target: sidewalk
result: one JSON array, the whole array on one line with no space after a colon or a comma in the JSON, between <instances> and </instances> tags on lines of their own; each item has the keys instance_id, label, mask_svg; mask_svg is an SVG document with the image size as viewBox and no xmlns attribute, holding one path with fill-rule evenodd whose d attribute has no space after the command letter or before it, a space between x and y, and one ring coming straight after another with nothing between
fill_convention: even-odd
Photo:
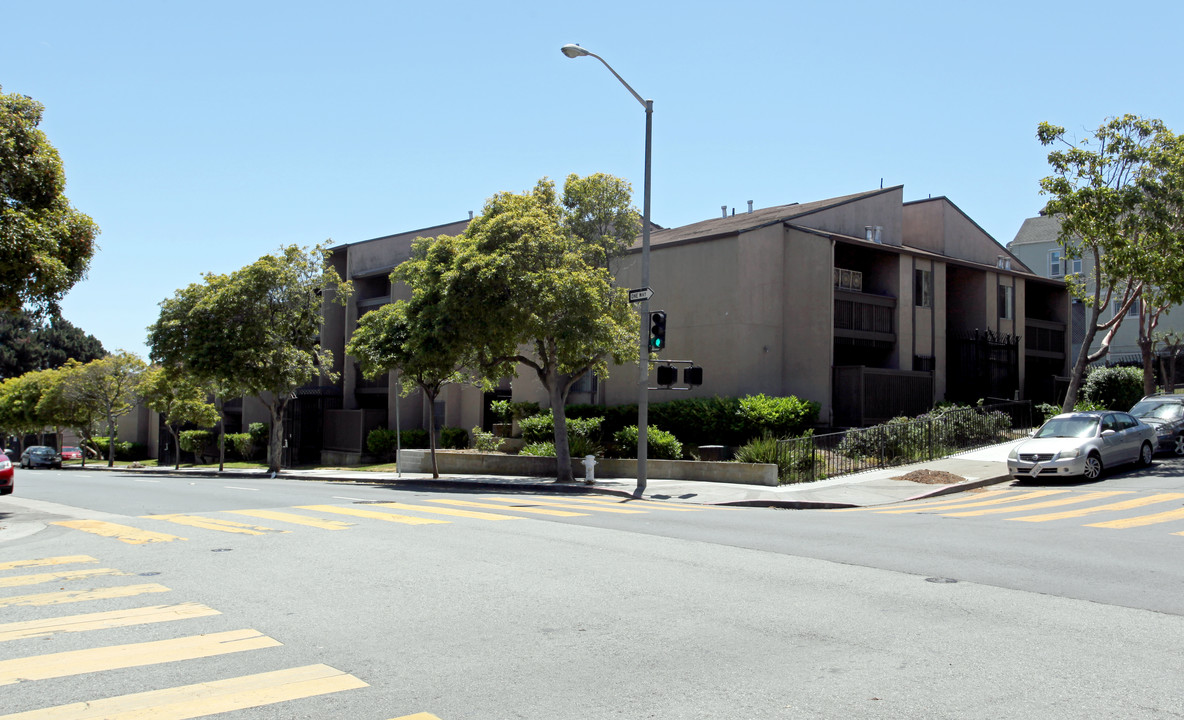
<instances>
[{"instance_id":1,"label":"sidewalk","mask_svg":"<svg viewBox=\"0 0 1184 720\"><path fill-rule=\"evenodd\" d=\"M1018 440L937 460L885 469L868 471L813 482L777 487L650 478L642 497L648 500L705 504L797 508L836 508L880 505L960 492L1008 480L1006 455ZM444 488L502 491L511 490L562 493L598 493L631 498L636 488L635 479L597 479L592 486L581 482L565 485L547 477L451 475L433 479L430 474L358 471L342 469L284 470L281 477L297 479ZM265 477L270 474L263 470L227 470L223 472L201 468L154 468L130 469L123 465L113 470L150 474L214 477ZM965 480L951 484L934 485L896 479L918 470L946 472ZM90 463L85 471L109 471L105 465Z\"/></svg>"}]
</instances>

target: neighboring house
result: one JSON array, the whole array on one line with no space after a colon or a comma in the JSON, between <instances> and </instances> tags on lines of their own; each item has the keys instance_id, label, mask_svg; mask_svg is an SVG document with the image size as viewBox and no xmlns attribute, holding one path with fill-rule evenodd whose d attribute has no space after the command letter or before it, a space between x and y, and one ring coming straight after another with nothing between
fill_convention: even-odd
<instances>
[{"instance_id":1,"label":"neighboring house","mask_svg":"<svg viewBox=\"0 0 1184 720\"><path fill-rule=\"evenodd\" d=\"M1094 272L1092 258L1066 259L1058 241L1061 224L1059 218L1042 213L1038 216L1026 219L1014 238L1006 247L1023 263L1042 276L1062 280L1069 274L1082 274L1087 278ZM1104 362L1142 365L1141 351L1138 345L1139 327L1139 308L1137 303L1131 306L1112 342ZM1084 329L1088 318L1087 307L1079 300L1073 298L1073 335L1071 347L1070 365L1074 362L1084 339ZM1156 332L1184 331L1184 312L1165 311L1160 317ZM1119 308L1120 302L1112 301L1110 307L1103 310L1101 320L1109 320ZM1098 332L1090 351L1098 350L1105 333ZM1092 291L1093 285L1089 284L1088 289Z\"/></svg>"}]
</instances>

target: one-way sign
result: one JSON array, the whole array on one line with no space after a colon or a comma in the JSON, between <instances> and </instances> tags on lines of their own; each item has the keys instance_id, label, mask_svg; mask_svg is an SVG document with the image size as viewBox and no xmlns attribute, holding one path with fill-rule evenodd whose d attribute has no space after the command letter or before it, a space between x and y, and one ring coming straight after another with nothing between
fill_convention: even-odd
<instances>
[{"instance_id":1,"label":"one-way sign","mask_svg":"<svg viewBox=\"0 0 1184 720\"><path fill-rule=\"evenodd\" d=\"M653 297L653 292L651 288L647 287L646 288L630 290L629 293L629 302L633 303L646 301Z\"/></svg>"}]
</instances>

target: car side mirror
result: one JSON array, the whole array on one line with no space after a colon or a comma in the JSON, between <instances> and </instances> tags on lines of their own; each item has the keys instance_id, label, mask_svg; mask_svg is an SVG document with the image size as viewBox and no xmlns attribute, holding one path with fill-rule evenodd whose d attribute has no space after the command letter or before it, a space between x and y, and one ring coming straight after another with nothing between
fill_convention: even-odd
<instances>
[{"instance_id":1,"label":"car side mirror","mask_svg":"<svg viewBox=\"0 0 1184 720\"><path fill-rule=\"evenodd\" d=\"M1112 429L1107 429L1102 431L1101 436L1102 437L1108 437L1114 435L1116 431Z\"/></svg>"}]
</instances>

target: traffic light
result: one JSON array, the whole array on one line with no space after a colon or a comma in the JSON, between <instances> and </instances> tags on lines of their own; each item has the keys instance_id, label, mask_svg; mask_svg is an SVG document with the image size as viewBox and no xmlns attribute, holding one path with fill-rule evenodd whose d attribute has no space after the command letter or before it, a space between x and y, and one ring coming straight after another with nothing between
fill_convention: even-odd
<instances>
[{"instance_id":1,"label":"traffic light","mask_svg":"<svg viewBox=\"0 0 1184 720\"><path fill-rule=\"evenodd\" d=\"M703 371L702 367L696 366L691 366L683 369L683 380L686 385L691 386L697 386L702 385L703 377Z\"/></svg>"},{"instance_id":2,"label":"traffic light","mask_svg":"<svg viewBox=\"0 0 1184 720\"><path fill-rule=\"evenodd\" d=\"M673 366L665 365L659 365L656 369L657 385L665 387L671 386L676 382L677 370Z\"/></svg>"},{"instance_id":3,"label":"traffic light","mask_svg":"<svg viewBox=\"0 0 1184 720\"><path fill-rule=\"evenodd\" d=\"M651 352L656 352L666 349L666 313L663 311L655 311L650 313L650 331L649 348Z\"/></svg>"}]
</instances>

